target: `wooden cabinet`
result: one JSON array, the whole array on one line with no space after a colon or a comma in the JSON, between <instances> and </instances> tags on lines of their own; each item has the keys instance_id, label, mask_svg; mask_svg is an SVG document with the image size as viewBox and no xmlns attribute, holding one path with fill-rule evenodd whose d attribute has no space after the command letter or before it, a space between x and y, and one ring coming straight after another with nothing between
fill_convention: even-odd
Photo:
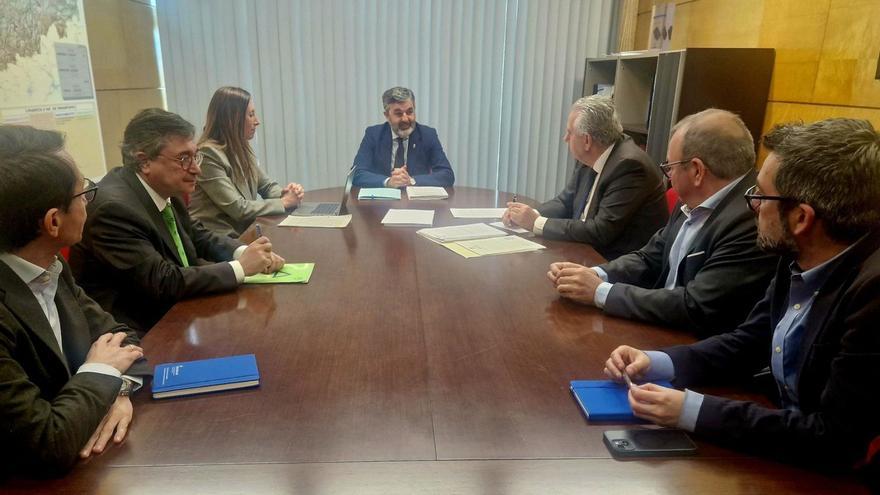
<instances>
[{"instance_id":1,"label":"wooden cabinet","mask_svg":"<svg viewBox=\"0 0 880 495\"><path fill-rule=\"evenodd\" d=\"M669 134L674 124L684 116L712 107L728 110L739 114L755 138L756 146L761 135L775 54L772 49L704 48L689 48L684 50L633 52L586 60L583 95L591 95L597 92L612 93L624 130L638 143L644 146L649 155L658 162L665 159Z\"/></svg>"}]
</instances>

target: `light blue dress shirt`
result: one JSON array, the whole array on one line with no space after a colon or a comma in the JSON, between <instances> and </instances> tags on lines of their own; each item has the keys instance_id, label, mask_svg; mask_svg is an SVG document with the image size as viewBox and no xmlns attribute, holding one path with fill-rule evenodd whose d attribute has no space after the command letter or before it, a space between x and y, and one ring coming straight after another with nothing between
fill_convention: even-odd
<instances>
[{"instance_id":1,"label":"light blue dress shirt","mask_svg":"<svg viewBox=\"0 0 880 495\"><path fill-rule=\"evenodd\" d=\"M679 265L690 248L693 241L711 214L718 205L747 174L744 174L721 188L695 208L691 209L685 204L680 207L686 218L678 232L669 253L669 271L664 289L675 289ZM599 267L591 267L603 281L597 288L594 295L594 303L598 308L603 309L613 286L609 281L607 273Z\"/></svg>"}]
</instances>

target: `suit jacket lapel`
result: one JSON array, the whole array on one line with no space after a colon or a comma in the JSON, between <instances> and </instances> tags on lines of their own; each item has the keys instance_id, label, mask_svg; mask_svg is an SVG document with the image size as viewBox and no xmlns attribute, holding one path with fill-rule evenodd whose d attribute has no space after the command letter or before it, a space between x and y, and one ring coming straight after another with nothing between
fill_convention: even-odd
<instances>
[{"instance_id":1,"label":"suit jacket lapel","mask_svg":"<svg viewBox=\"0 0 880 495\"><path fill-rule=\"evenodd\" d=\"M155 229L167 247L167 251L171 254L178 264L183 265L174 242L161 214L149 194L132 171L126 168L121 169L122 178L133 192L143 207L148 217L154 225Z\"/></svg>"},{"instance_id":2,"label":"suit jacket lapel","mask_svg":"<svg viewBox=\"0 0 880 495\"><path fill-rule=\"evenodd\" d=\"M392 159L391 151L392 145L392 135L390 125L386 123L380 130L377 146L377 154L379 162L382 166L382 170L386 171L390 174Z\"/></svg>"},{"instance_id":3,"label":"suit jacket lapel","mask_svg":"<svg viewBox=\"0 0 880 495\"><path fill-rule=\"evenodd\" d=\"M92 343L90 332L81 332L74 329L90 328L77 304L74 295L63 278L59 278L58 288L55 299L62 331L64 352L70 370L77 370L84 362Z\"/></svg>"},{"instance_id":4,"label":"suit jacket lapel","mask_svg":"<svg viewBox=\"0 0 880 495\"><path fill-rule=\"evenodd\" d=\"M3 296L4 302L8 309L22 322L22 326L36 335L53 353L70 373L66 358L62 353L52 329L39 303L27 285L4 263L0 262L0 292L6 292Z\"/></svg>"},{"instance_id":5,"label":"suit jacket lapel","mask_svg":"<svg viewBox=\"0 0 880 495\"><path fill-rule=\"evenodd\" d=\"M726 211L733 201L744 201L743 195L748 188L755 182L756 171L751 171L735 186L728 193L718 204L713 210L700 230L696 235L689 247L686 256L705 249L706 238L711 230L710 225L715 222L717 217L724 215Z\"/></svg>"}]
</instances>

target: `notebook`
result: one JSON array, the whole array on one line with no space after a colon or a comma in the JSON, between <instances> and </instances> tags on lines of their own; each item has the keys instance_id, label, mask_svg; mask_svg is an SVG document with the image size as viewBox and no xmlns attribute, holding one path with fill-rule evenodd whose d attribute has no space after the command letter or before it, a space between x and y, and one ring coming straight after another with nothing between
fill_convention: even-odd
<instances>
[{"instance_id":1,"label":"notebook","mask_svg":"<svg viewBox=\"0 0 880 495\"><path fill-rule=\"evenodd\" d=\"M408 200L429 200L448 199L448 193L443 187L431 186L409 186L406 188Z\"/></svg>"},{"instance_id":2,"label":"notebook","mask_svg":"<svg viewBox=\"0 0 880 495\"><path fill-rule=\"evenodd\" d=\"M628 392L625 385L609 380L575 380L570 382L570 389L575 399L589 421L622 422L631 422L635 423L645 422L634 415L628 401ZM654 383L661 386L673 388L671 384L665 381L655 381Z\"/></svg>"},{"instance_id":3,"label":"notebook","mask_svg":"<svg viewBox=\"0 0 880 495\"><path fill-rule=\"evenodd\" d=\"M389 209L381 222L385 226L429 226L433 224L434 210L401 209Z\"/></svg>"},{"instance_id":4,"label":"notebook","mask_svg":"<svg viewBox=\"0 0 880 495\"><path fill-rule=\"evenodd\" d=\"M155 367L152 386L153 398L158 399L258 386L261 381L254 354L248 354L184 362L159 364Z\"/></svg>"},{"instance_id":5,"label":"notebook","mask_svg":"<svg viewBox=\"0 0 880 495\"><path fill-rule=\"evenodd\" d=\"M358 195L358 200L401 200L401 190L394 188L360 188Z\"/></svg>"}]
</instances>

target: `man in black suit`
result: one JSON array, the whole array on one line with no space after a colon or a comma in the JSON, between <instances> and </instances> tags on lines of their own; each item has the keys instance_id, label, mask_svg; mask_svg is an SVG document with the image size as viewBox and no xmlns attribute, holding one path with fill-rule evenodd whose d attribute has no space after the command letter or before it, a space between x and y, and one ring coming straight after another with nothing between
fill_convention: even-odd
<instances>
[{"instance_id":1,"label":"man in black suit","mask_svg":"<svg viewBox=\"0 0 880 495\"><path fill-rule=\"evenodd\" d=\"M589 268L570 262L552 263L548 275L560 295L584 304L598 306L608 314L686 329L701 335L709 335L730 330L742 321L757 301L772 276L777 259L755 245L756 227L752 213L741 199L742 194L753 185L756 177L754 144L750 133L740 118L725 110L709 109L684 118L674 127L663 168L680 198L680 205L664 228L658 232L639 250L597 267Z\"/></svg>"},{"instance_id":2,"label":"man in black suit","mask_svg":"<svg viewBox=\"0 0 880 495\"><path fill-rule=\"evenodd\" d=\"M509 202L502 219L506 225L516 225L549 239L560 239L591 244L605 259L613 259L639 248L667 221L668 212L662 175L648 155L625 136L611 99L595 95L579 99L574 103L568 117L565 139L572 154L581 165L577 165L566 187L558 196L534 209L520 202Z\"/></svg>"},{"instance_id":3,"label":"man in black suit","mask_svg":"<svg viewBox=\"0 0 880 495\"><path fill-rule=\"evenodd\" d=\"M147 109L138 113L126 127L122 149L124 166L109 172L100 183L102 193L89 207L82 241L71 250L71 266L78 281L87 293L120 321L145 334L179 299L213 292L235 289L248 274L277 271L285 260L272 252L269 240L263 236L247 246L236 240L215 234L190 218L181 197L193 192L200 169L201 155L193 141L194 127L178 115L159 109Z\"/></svg>"},{"instance_id":4,"label":"man in black suit","mask_svg":"<svg viewBox=\"0 0 880 495\"><path fill-rule=\"evenodd\" d=\"M606 373L618 380L623 372L648 380L671 379L678 388L725 382L746 382L769 366L779 407L766 407L753 403L645 384L631 389L630 402L636 415L662 425L679 427L729 446L826 467L878 466L877 452L880 448L879 395L876 388L880 380L880 203L880 136L866 120L831 119L808 125L800 124L776 128L764 139L771 151L758 176L757 185L745 195L758 220L758 246L784 255L763 298L737 329L690 345L645 352L626 346L617 348L606 363Z\"/></svg>"},{"instance_id":5,"label":"man in black suit","mask_svg":"<svg viewBox=\"0 0 880 495\"><path fill-rule=\"evenodd\" d=\"M14 472L42 477L64 474L79 458L102 453L111 439L118 445L124 440L134 412L128 395L149 371L134 331L118 323L74 283L69 267L56 253L80 239L86 215L86 203L97 193L93 183L84 180L63 146L63 137L58 133L21 126L0 126L0 261L0 467L0 476Z\"/></svg>"}]
</instances>

